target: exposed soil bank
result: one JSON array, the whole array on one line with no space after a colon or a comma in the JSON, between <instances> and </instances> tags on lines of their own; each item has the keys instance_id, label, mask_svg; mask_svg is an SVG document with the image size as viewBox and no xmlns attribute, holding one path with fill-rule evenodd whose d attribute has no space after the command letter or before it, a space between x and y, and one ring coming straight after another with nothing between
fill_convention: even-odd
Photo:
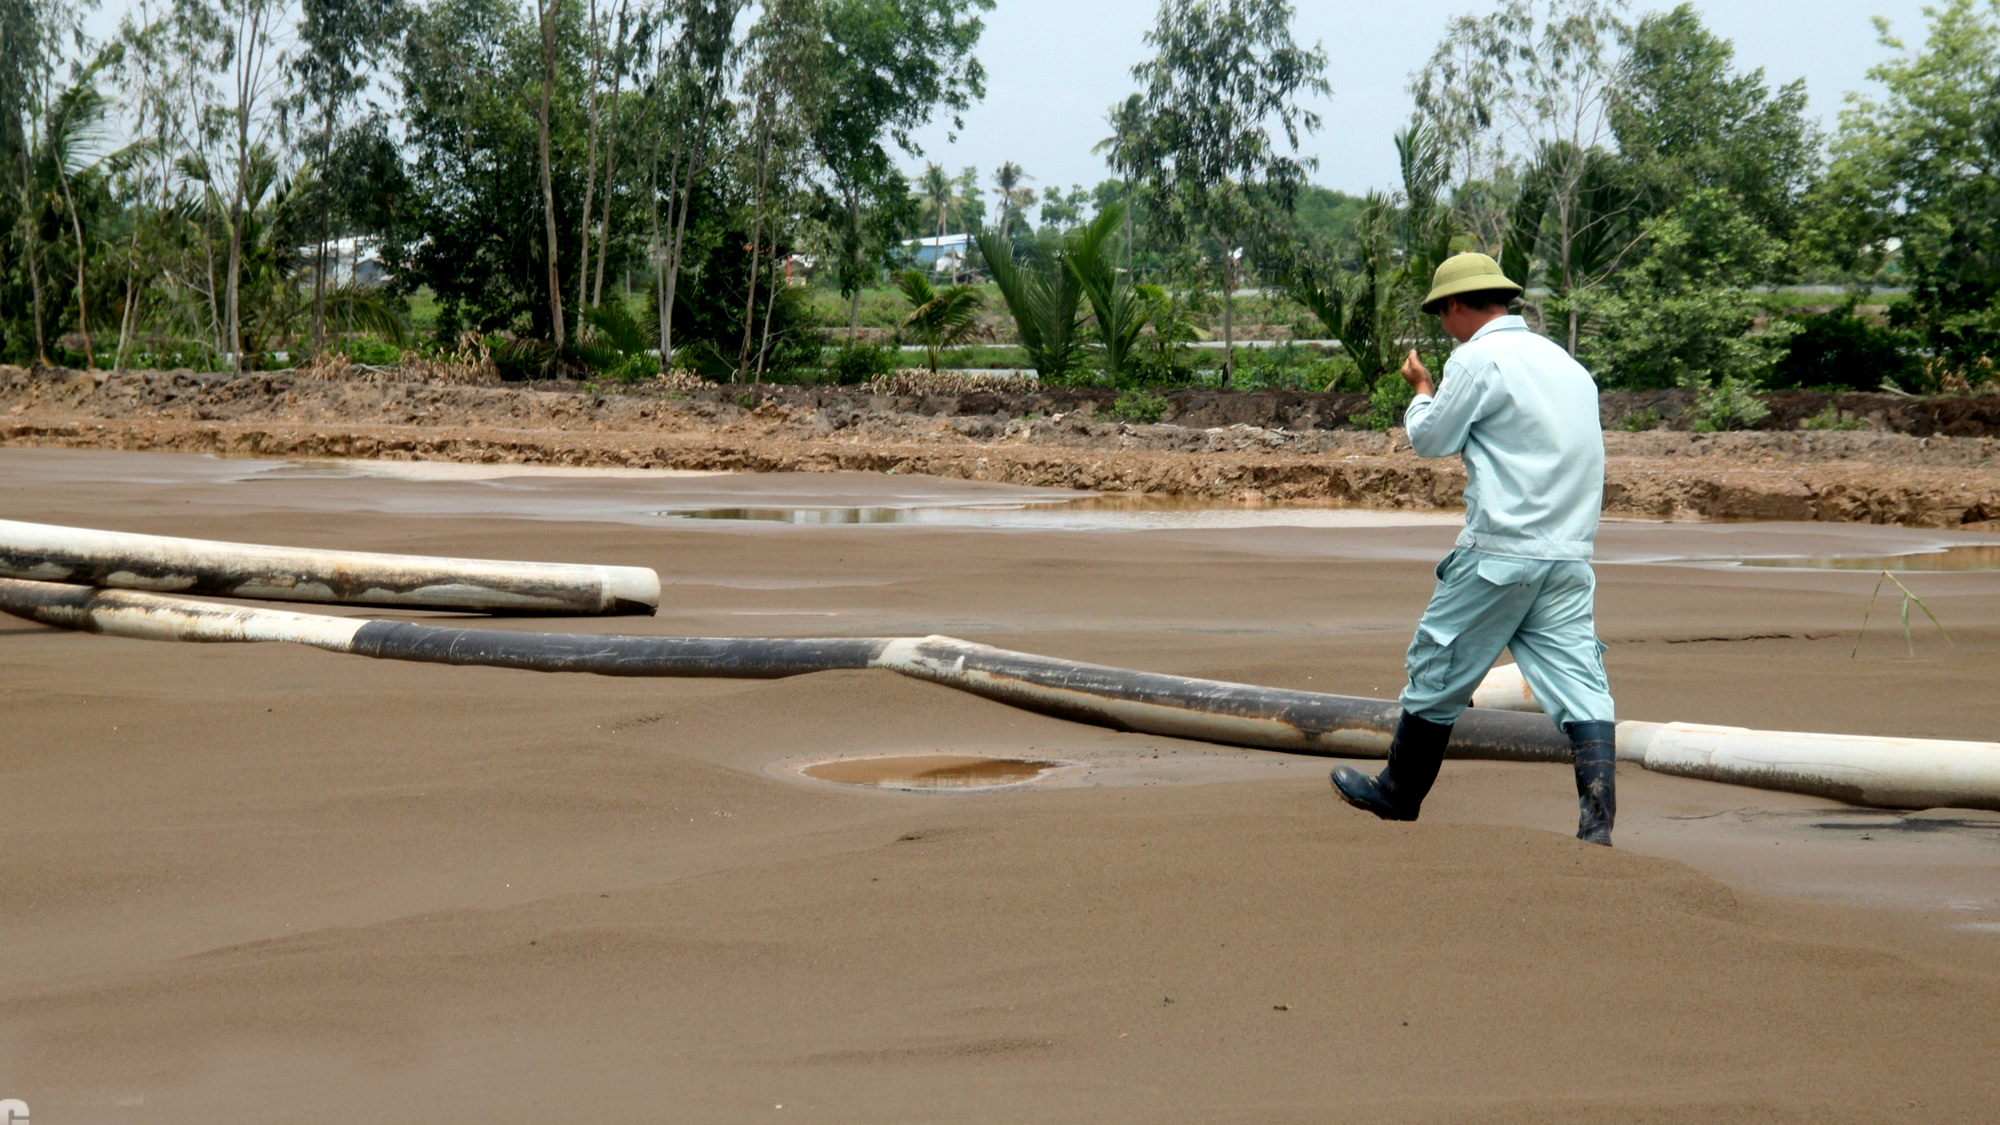
<instances>
[{"instance_id":1,"label":"exposed soil bank","mask_svg":"<svg viewBox=\"0 0 2000 1125\"><path fill-rule=\"evenodd\" d=\"M81 372L0 367L0 443L291 457L350 457L752 471L882 471L1092 490L1161 493L1241 501L1316 502L1396 508L1454 507L1465 482L1455 460L1418 460L1399 436L1352 428L1359 395L1176 392L1161 424L1133 425L1106 418L1113 392L1024 384L1020 391L885 395L858 387L713 387L688 393L648 387L614 393L574 384L439 387L384 377L335 383L282 373L227 374ZM1689 404L1680 391L1603 396L1609 462L1606 512L1621 515L1817 520L1941 527L2000 526L2000 397L1934 398L1797 392L1773 396L1765 430L1713 435L1666 428L1633 434L1617 427L1622 418L1649 411L1680 425ZM1865 427L1841 432L1797 428L1830 408Z\"/></svg>"}]
</instances>

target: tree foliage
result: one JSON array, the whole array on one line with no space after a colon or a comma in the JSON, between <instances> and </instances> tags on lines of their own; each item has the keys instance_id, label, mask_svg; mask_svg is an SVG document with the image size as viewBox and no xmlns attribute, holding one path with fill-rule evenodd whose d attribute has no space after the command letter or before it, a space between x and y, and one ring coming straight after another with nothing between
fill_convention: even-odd
<instances>
[{"instance_id":1,"label":"tree foliage","mask_svg":"<svg viewBox=\"0 0 2000 1125\"><path fill-rule=\"evenodd\" d=\"M890 150L919 155L913 133L941 110L959 128L964 110L984 93L984 69L972 53L984 26L979 14L993 9L995 0L817 0L829 50L823 62L824 101L814 119L812 145L828 176L838 251L836 270L841 292L850 298L850 333L858 332L860 288L879 275L879 260L899 227L909 197Z\"/></svg>"},{"instance_id":2,"label":"tree foliage","mask_svg":"<svg viewBox=\"0 0 2000 1125\"><path fill-rule=\"evenodd\" d=\"M1084 357L1083 311L1085 296L1081 276L1065 264L1070 246L1030 257L1026 262L1017 260L1013 244L993 230L976 235L976 242L1013 321L1021 345L1029 361L1043 379L1060 382L1074 378Z\"/></svg>"},{"instance_id":3,"label":"tree foliage","mask_svg":"<svg viewBox=\"0 0 2000 1125\"><path fill-rule=\"evenodd\" d=\"M1855 95L1844 113L1822 202L1834 254L1852 264L1883 260L1893 248L1914 299L1898 308L1898 323L1913 330L1937 357L1953 368L1969 369L2000 354L2000 0L1949 0L1927 11L1931 25L1921 48L1908 49L1883 20L1876 21L1883 47L1898 53L1869 72L1885 91L1881 100Z\"/></svg>"},{"instance_id":4,"label":"tree foliage","mask_svg":"<svg viewBox=\"0 0 2000 1125\"><path fill-rule=\"evenodd\" d=\"M1762 382L1783 350L1788 330L1752 331L1760 309L1749 287L1777 271L1784 244L1762 228L1730 192L1714 187L1699 189L1665 214L1646 223L1642 234L1649 251L1633 268L1620 275L1613 290L1593 296L1592 318L1601 330L1587 341L1581 358L1614 385L1636 388L1698 386L1727 376L1752 387Z\"/></svg>"},{"instance_id":5,"label":"tree foliage","mask_svg":"<svg viewBox=\"0 0 2000 1125\"><path fill-rule=\"evenodd\" d=\"M1610 125L1642 210L1651 216L1666 212L1693 191L1712 188L1731 194L1748 219L1776 238L1792 237L1802 197L1818 170L1821 137L1806 117L1807 99L1803 79L1771 90L1762 71L1736 72L1733 45L1704 28L1692 4L1683 4L1669 12L1649 14L1638 22L1607 109Z\"/></svg>"},{"instance_id":6,"label":"tree foliage","mask_svg":"<svg viewBox=\"0 0 2000 1125\"><path fill-rule=\"evenodd\" d=\"M1293 6L1283 0L1165 0L1145 41L1157 54L1132 70L1141 87L1142 139L1117 141L1118 159L1129 160L1160 200L1155 219L1176 235L1202 238L1223 297L1224 385L1233 377L1233 295L1241 279L1240 242L1265 214L1290 211L1316 161L1297 154L1301 136L1319 128L1319 114L1301 104L1301 98L1332 94L1325 77L1326 57L1320 46L1302 47L1292 37ZM1123 111L1114 110L1114 127L1124 127Z\"/></svg>"},{"instance_id":7,"label":"tree foliage","mask_svg":"<svg viewBox=\"0 0 2000 1125\"><path fill-rule=\"evenodd\" d=\"M1285 0L1163 0L1131 95L1110 108L1100 145L1112 176L1093 187L1034 183L1035 152L984 170L923 162L915 137L940 115L955 129L985 83L975 52L990 0L136 0L113 42L90 42L76 0L0 0L0 358L100 365L281 363L365 331L402 339L401 300L434 296L438 344L485 332L516 369L635 373L682 364L744 382L816 365L823 322L801 281L845 294L849 340L858 339L862 293L901 266L900 245L953 232L981 233L964 267L990 269L1035 365L1053 380L1105 377L1124 386L1197 378L1182 351L1217 304L1223 344L1234 345L1238 287L1281 289L1342 344L1387 425L1402 350L1447 346L1415 305L1433 267L1454 250L1487 249L1529 290L1522 310L1620 386L1727 385L1733 403L1764 378L1869 385L1836 369L1859 363L1929 389L1984 380L2000 347L2000 0L1940 0L1909 45L1883 25L1878 94L1852 97L1830 148L1806 116L1804 87L1745 68L1690 4L1630 17L1626 0L1503 0L1450 21L1412 85L1416 117L1395 134L1401 182L1364 199L1314 186L1300 146L1328 89L1324 51L1295 42ZM1888 328L1845 313L1793 323L1761 291L1802 276L1905 288ZM938 350L969 325L970 295L925 278L905 332ZM386 291L328 271L330 245L352 256L379 242Z\"/></svg>"},{"instance_id":8,"label":"tree foliage","mask_svg":"<svg viewBox=\"0 0 2000 1125\"><path fill-rule=\"evenodd\" d=\"M1589 292L1603 286L1622 261L1620 238L1628 221L1630 194L1609 168L1613 139L1609 111L1626 29L1623 0L1507 0L1486 17L1457 16L1412 87L1420 119L1448 154L1460 180L1461 222L1479 248L1519 263L1537 262L1564 318L1563 340L1572 352L1578 347ZM1521 194L1534 205L1527 215L1506 216L1490 186L1504 179L1511 167L1531 180Z\"/></svg>"},{"instance_id":9,"label":"tree foliage","mask_svg":"<svg viewBox=\"0 0 2000 1125\"><path fill-rule=\"evenodd\" d=\"M926 349L930 370L937 372L942 351L965 342L978 327L978 316L982 303L979 293L971 286L957 285L935 288L920 270L907 270L898 275L898 284L912 308L904 322L905 333Z\"/></svg>"}]
</instances>

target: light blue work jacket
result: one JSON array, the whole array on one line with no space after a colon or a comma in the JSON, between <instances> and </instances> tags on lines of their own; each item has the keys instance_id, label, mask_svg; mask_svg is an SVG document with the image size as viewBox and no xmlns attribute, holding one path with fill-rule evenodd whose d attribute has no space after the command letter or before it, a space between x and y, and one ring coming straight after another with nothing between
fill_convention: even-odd
<instances>
[{"instance_id":1,"label":"light blue work jacket","mask_svg":"<svg viewBox=\"0 0 2000 1125\"><path fill-rule=\"evenodd\" d=\"M1596 386L1590 374L1559 346L1530 330L1520 316L1503 316L1486 324L1450 355L1435 396L1418 394L1407 409L1404 423L1414 452L1427 459L1461 453L1468 480L1465 492L1466 525L1456 545L1495 554L1538 559L1589 559L1602 505L1604 449Z\"/></svg>"}]
</instances>

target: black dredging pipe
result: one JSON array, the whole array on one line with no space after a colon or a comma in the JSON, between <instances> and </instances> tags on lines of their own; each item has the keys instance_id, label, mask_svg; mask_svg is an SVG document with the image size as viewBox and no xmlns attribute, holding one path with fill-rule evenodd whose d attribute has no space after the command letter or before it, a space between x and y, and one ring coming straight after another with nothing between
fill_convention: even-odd
<instances>
[{"instance_id":1,"label":"black dredging pipe","mask_svg":"<svg viewBox=\"0 0 2000 1125\"><path fill-rule=\"evenodd\" d=\"M329 616L0 578L0 610L46 624L132 638L210 642L284 641L384 659L622 676L776 678L840 669L885 668L1018 707L1114 729L1280 751L1353 757L1382 757L1400 712L1393 702L1164 675L1013 652L949 638L689 638L512 632ZM2000 744L1778 731L1628 720L1618 724L1618 759L1658 772L1891 808L1967 807L2000 810ZM1455 729L1450 753L1455 758L1566 762L1568 742L1542 714L1481 708L1465 711Z\"/></svg>"},{"instance_id":2,"label":"black dredging pipe","mask_svg":"<svg viewBox=\"0 0 2000 1125\"><path fill-rule=\"evenodd\" d=\"M1144 672L1005 650L943 636L890 640L874 664L1022 708L1113 729L1256 748L1345 757L1384 757L1402 711L1396 702ZM1467 710L1454 729L1451 754L1461 758L1519 761L1570 761L1570 743L1546 717L1514 712Z\"/></svg>"},{"instance_id":3,"label":"black dredging pipe","mask_svg":"<svg viewBox=\"0 0 2000 1125\"><path fill-rule=\"evenodd\" d=\"M1120 730L1266 749L1350 757L1381 757L1400 713L1393 702L1142 672L1015 652L948 638L689 638L517 632L326 616L263 608L217 605L173 597L0 578L0 611L46 624L131 638L209 642L285 641L381 659L621 676L779 678L840 669L883 668L1029 710ZM1567 761L1569 744L1545 717L1521 712L1468 711L1455 730L1454 757L1526 761Z\"/></svg>"},{"instance_id":4,"label":"black dredging pipe","mask_svg":"<svg viewBox=\"0 0 2000 1125\"><path fill-rule=\"evenodd\" d=\"M0 577L178 594L390 608L569 616L655 614L661 592L658 574L646 568L429 557L292 548L146 535L0 520Z\"/></svg>"}]
</instances>

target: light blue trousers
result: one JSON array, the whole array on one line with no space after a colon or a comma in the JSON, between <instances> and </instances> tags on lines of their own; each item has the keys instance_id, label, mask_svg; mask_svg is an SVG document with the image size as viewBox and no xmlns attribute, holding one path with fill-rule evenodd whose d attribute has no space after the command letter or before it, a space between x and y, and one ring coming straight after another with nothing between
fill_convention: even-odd
<instances>
[{"instance_id":1,"label":"light blue trousers","mask_svg":"<svg viewBox=\"0 0 2000 1125\"><path fill-rule=\"evenodd\" d=\"M1415 633L1406 661L1409 682L1399 699L1404 710L1433 723L1454 724L1503 649L1510 649L1533 694L1560 729L1579 721L1616 721L1602 657L1604 648L1593 630L1594 574L1587 561L1526 559L1458 548L1436 567L1438 584Z\"/></svg>"}]
</instances>

